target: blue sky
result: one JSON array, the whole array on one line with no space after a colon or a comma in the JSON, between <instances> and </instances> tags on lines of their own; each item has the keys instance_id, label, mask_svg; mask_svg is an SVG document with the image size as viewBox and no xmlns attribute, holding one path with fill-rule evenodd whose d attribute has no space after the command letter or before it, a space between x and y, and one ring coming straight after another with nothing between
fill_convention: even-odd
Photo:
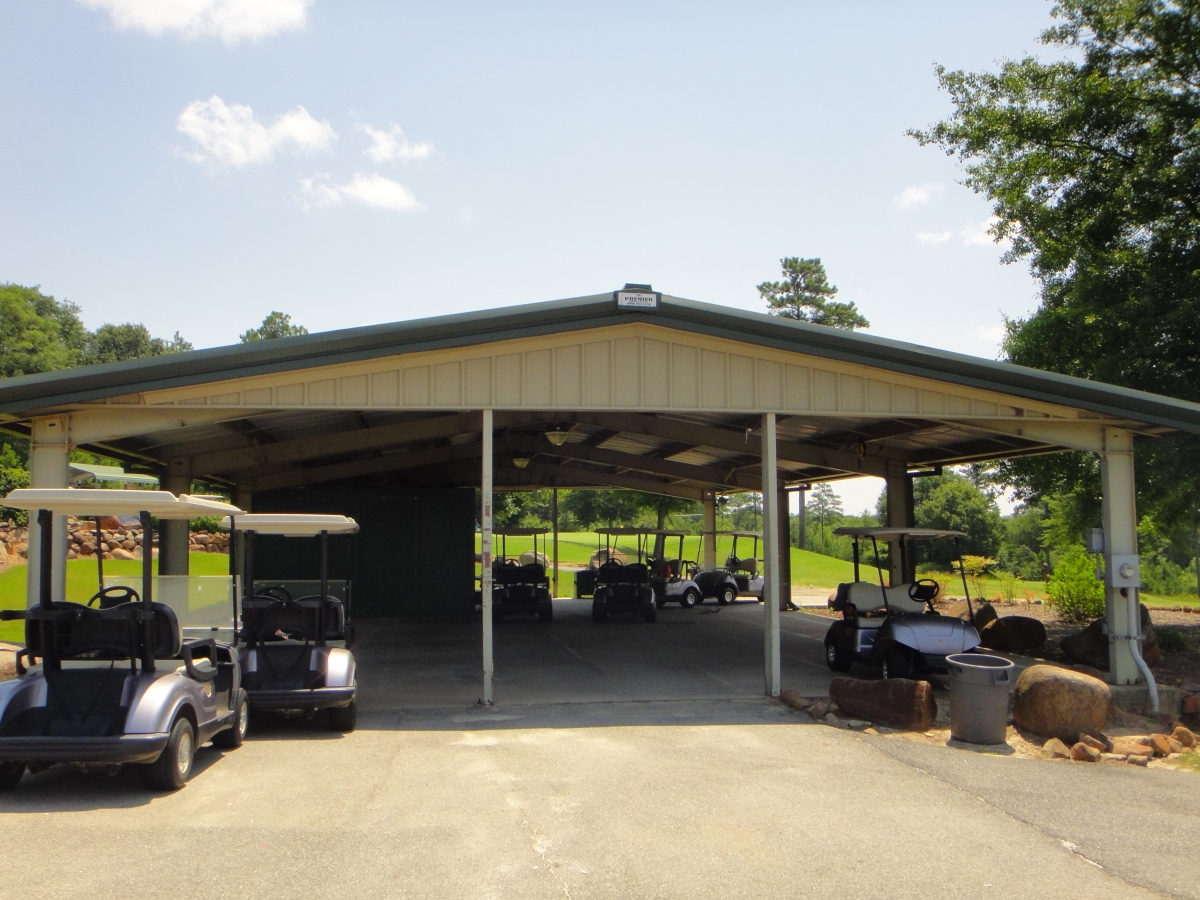
<instances>
[{"instance_id":1,"label":"blue sky","mask_svg":"<svg viewBox=\"0 0 1200 900\"><path fill-rule=\"evenodd\" d=\"M547 4L341 0L42 0L0 4L0 197L0 280L29 284L81 305L87 325L139 320L164 337L177 330L200 347L230 343L276 308L315 331L606 291L632 280L684 297L752 309L762 308L754 284L777 276L782 255L820 256L843 299L857 302L875 334L994 357L1002 314L1020 315L1034 307L1035 286L1021 265L1000 265L1001 249L986 239L989 206L962 186L953 161L903 135L950 111L933 77L934 63L977 69L1039 49L1035 37L1050 22L1048 2L664 3Z\"/></svg>"}]
</instances>

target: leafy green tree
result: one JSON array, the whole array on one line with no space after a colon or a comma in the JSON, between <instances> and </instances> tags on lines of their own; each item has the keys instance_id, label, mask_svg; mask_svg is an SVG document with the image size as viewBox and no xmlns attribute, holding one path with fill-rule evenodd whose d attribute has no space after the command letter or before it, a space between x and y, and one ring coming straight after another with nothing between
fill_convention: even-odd
<instances>
[{"instance_id":1,"label":"leafy green tree","mask_svg":"<svg viewBox=\"0 0 1200 900\"><path fill-rule=\"evenodd\" d=\"M1002 529L999 512L994 500L961 475L953 472L947 472L942 475L914 479L914 523L915 527L962 531L968 536L960 540L961 553L983 557L995 557L999 548ZM945 539L917 543L919 558L949 569L954 553L953 543Z\"/></svg>"},{"instance_id":2,"label":"leafy green tree","mask_svg":"<svg viewBox=\"0 0 1200 900\"><path fill-rule=\"evenodd\" d=\"M1026 260L1041 283L1041 304L1031 317L1009 320L1003 351L1012 362L1196 401L1200 399L1200 195L1200 50L1200 7L1171 0L1060 0L1052 11L1059 22L1042 35L1042 42L1067 58L1045 63L1031 57L1003 62L995 72L936 71L955 108L950 117L930 128L911 132L923 145L935 145L959 159L966 173L965 184L993 201L995 237L1012 241L1006 260ZM1200 472L1194 464L1200 441L1189 436L1139 444L1139 507L1166 522L1195 521ZM1011 461L1003 471L1030 498L1084 486L1095 495L1094 464L1073 454Z\"/></svg>"},{"instance_id":3,"label":"leafy green tree","mask_svg":"<svg viewBox=\"0 0 1200 900\"><path fill-rule=\"evenodd\" d=\"M781 260L783 280L776 282L763 282L756 287L760 295L767 303L770 314L806 322L849 330L869 327L869 321L860 314L853 302L840 302L833 299L839 289L829 283L825 268L819 258L805 259L790 257Z\"/></svg>"},{"instance_id":4,"label":"leafy green tree","mask_svg":"<svg viewBox=\"0 0 1200 900\"><path fill-rule=\"evenodd\" d=\"M277 311L272 311L264 319L262 323L258 328L248 330L240 335L240 343L251 343L261 341L308 334L308 329L301 325L293 324L290 315Z\"/></svg>"},{"instance_id":5,"label":"leafy green tree","mask_svg":"<svg viewBox=\"0 0 1200 900\"><path fill-rule=\"evenodd\" d=\"M817 552L831 555L831 538L830 529L836 526L843 514L842 501L828 482L822 482L815 485L805 506L807 521L811 522L816 532L813 536L817 540L811 540L808 545Z\"/></svg>"},{"instance_id":6,"label":"leafy green tree","mask_svg":"<svg viewBox=\"0 0 1200 900\"><path fill-rule=\"evenodd\" d=\"M645 507L644 497L633 491L615 490L585 490L571 490L566 497L560 496L560 509L566 512L583 528L628 526L635 523Z\"/></svg>"},{"instance_id":7,"label":"leafy green tree","mask_svg":"<svg viewBox=\"0 0 1200 900\"><path fill-rule=\"evenodd\" d=\"M171 340L153 337L145 325L133 323L105 324L88 336L81 361L87 364L116 362L187 351L194 349L192 344L184 339L178 331Z\"/></svg>"},{"instance_id":8,"label":"leafy green tree","mask_svg":"<svg viewBox=\"0 0 1200 900\"><path fill-rule=\"evenodd\" d=\"M1064 621L1076 623L1099 617L1105 613L1104 585L1095 576L1094 561L1082 546L1074 545L1063 553L1047 583L1048 602Z\"/></svg>"},{"instance_id":9,"label":"leafy green tree","mask_svg":"<svg viewBox=\"0 0 1200 900\"><path fill-rule=\"evenodd\" d=\"M0 283L0 377L12 377L56 370L77 365L88 334L79 317L79 307L68 301L59 301L50 296L42 294L39 288Z\"/></svg>"}]
</instances>

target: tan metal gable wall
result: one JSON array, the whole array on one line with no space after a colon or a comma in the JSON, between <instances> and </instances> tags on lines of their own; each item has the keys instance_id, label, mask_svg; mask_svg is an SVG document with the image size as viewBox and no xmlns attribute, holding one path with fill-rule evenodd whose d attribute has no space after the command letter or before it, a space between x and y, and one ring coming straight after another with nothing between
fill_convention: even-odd
<instances>
[{"instance_id":1,"label":"tan metal gable wall","mask_svg":"<svg viewBox=\"0 0 1200 900\"><path fill-rule=\"evenodd\" d=\"M393 409L478 409L482 407L579 410L598 409L716 412L772 412L840 416L915 416L952 418L1055 417L1094 417L1066 407L1033 402L856 365L775 350L639 323L608 328L391 357L116 398L108 403L275 409L306 408Z\"/></svg>"}]
</instances>

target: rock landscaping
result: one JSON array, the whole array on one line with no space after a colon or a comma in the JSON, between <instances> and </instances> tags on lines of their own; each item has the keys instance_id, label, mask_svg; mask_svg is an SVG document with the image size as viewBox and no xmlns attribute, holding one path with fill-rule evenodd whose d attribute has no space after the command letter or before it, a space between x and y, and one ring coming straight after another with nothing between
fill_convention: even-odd
<instances>
[{"instance_id":1,"label":"rock landscaping","mask_svg":"<svg viewBox=\"0 0 1200 900\"><path fill-rule=\"evenodd\" d=\"M936 722L937 709L932 686L929 682L905 679L868 680L841 677L834 678L830 686L830 698L844 714L898 729L925 730Z\"/></svg>"},{"instance_id":2,"label":"rock landscaping","mask_svg":"<svg viewBox=\"0 0 1200 900\"><path fill-rule=\"evenodd\" d=\"M1013 697L1012 713L1016 725L1036 733L1058 738L1066 742L1075 742L1080 733L1097 734L1103 730L1111 700L1107 683L1083 673L1048 665L1035 665L1024 670L1018 678Z\"/></svg>"},{"instance_id":3,"label":"rock landscaping","mask_svg":"<svg viewBox=\"0 0 1200 900\"><path fill-rule=\"evenodd\" d=\"M120 520L113 517L101 517L100 551L104 559L119 559L130 560L142 558L142 528L136 525L123 525ZM0 567L26 560L28 555L28 527L10 522L0 524ZM94 520L78 520L68 517L68 559L93 558L98 550ZM225 532L198 531L189 533L189 552L229 553L229 535ZM157 557L158 542L156 537L153 553Z\"/></svg>"}]
</instances>

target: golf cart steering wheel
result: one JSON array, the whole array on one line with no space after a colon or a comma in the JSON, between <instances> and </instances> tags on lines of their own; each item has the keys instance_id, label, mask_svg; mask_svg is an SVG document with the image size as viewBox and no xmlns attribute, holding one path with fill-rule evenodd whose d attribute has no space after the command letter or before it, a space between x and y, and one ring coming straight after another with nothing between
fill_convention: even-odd
<instances>
[{"instance_id":1,"label":"golf cart steering wheel","mask_svg":"<svg viewBox=\"0 0 1200 900\"><path fill-rule=\"evenodd\" d=\"M930 612L934 611L933 602L940 592L940 585L935 579L924 578L913 582L908 589L909 600L928 604Z\"/></svg>"},{"instance_id":2,"label":"golf cart steering wheel","mask_svg":"<svg viewBox=\"0 0 1200 900\"><path fill-rule=\"evenodd\" d=\"M86 605L90 607L97 603L100 609L107 609L124 603L139 601L140 597L136 590L128 586L119 585L104 588L93 595Z\"/></svg>"},{"instance_id":3,"label":"golf cart steering wheel","mask_svg":"<svg viewBox=\"0 0 1200 900\"><path fill-rule=\"evenodd\" d=\"M261 589L255 594L255 598L265 598L284 602L285 603L292 603L292 596L286 589L281 586L274 586Z\"/></svg>"}]
</instances>

